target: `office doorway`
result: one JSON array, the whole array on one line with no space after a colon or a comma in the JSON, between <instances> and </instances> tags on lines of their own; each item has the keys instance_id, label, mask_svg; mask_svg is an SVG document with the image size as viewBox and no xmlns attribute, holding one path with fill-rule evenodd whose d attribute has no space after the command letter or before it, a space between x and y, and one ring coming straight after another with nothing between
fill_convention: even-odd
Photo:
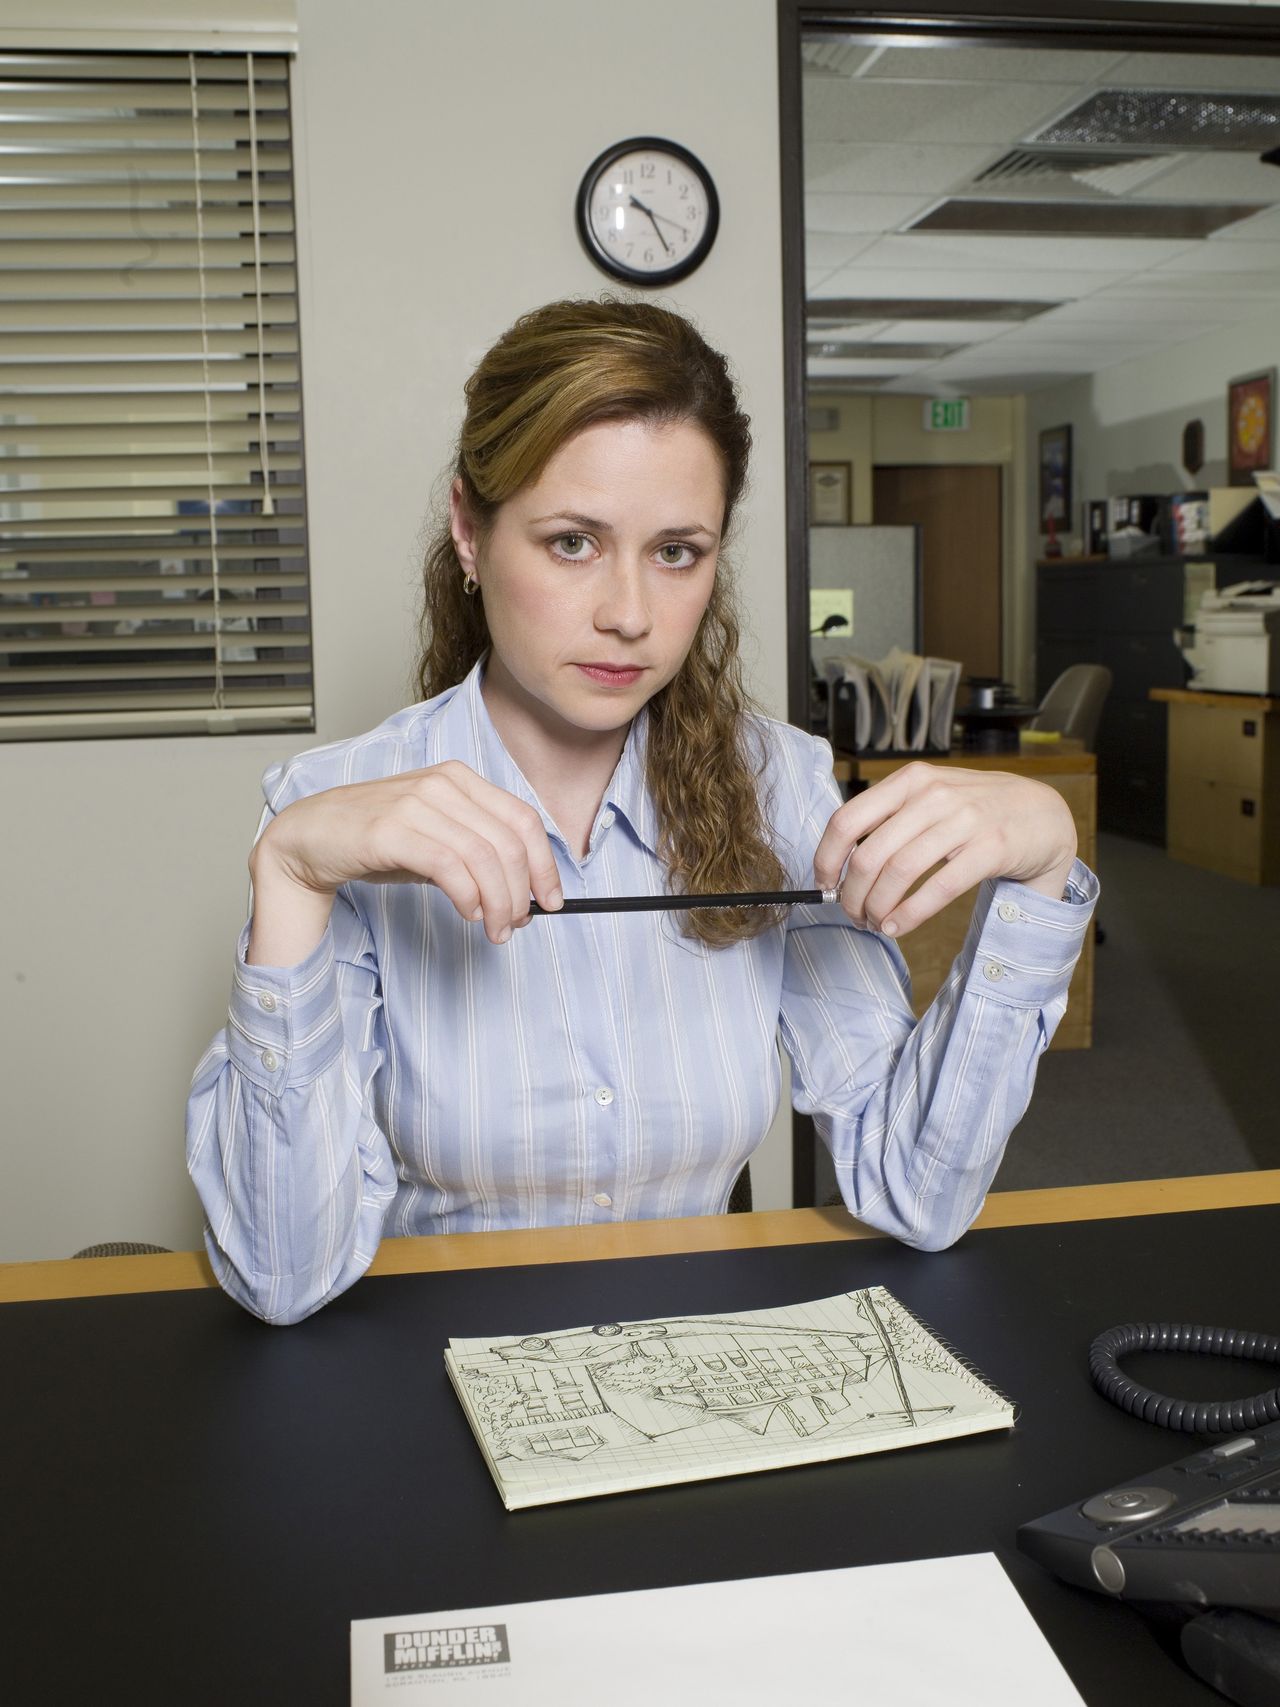
<instances>
[{"instance_id":1,"label":"office doorway","mask_svg":"<svg viewBox=\"0 0 1280 1707\"><path fill-rule=\"evenodd\" d=\"M953 639L969 673L1002 676L1024 701L1038 698L1036 596L1040 562L1053 552L1089 553L1088 502L1125 494L1180 493L1229 485L1226 386L1235 377L1271 369L1280 296L1280 134L1280 6L1069 1L1058 12L1036 0L957 0L945 7L907 1L888 10L779 0L788 554L788 681L792 721L807 723L810 671L808 554L810 462L847 463L853 522L916 521L929 496L891 491L918 465L990 463L1001 490L999 618L988 626L986 652ZM947 400L977 434L984 412L1001 412L1000 439L966 457L961 434L941 445L926 400ZM792 1184L797 1205L825 1200L808 1122L797 1120ZM1051 438L1072 446L1066 488L1048 509L1040 476ZM932 620L943 592L930 572L923 602L924 648L947 651ZM1183 431L1203 427L1203 459L1185 466ZM1112 700L1123 708L1126 682L1118 672Z\"/></svg>"},{"instance_id":2,"label":"office doorway","mask_svg":"<svg viewBox=\"0 0 1280 1707\"><path fill-rule=\"evenodd\" d=\"M873 471L873 511L876 524L915 524L921 529L921 580L922 648L926 656L960 660L965 677L1000 677L1002 666L1002 480L999 466L876 466Z\"/></svg>"}]
</instances>

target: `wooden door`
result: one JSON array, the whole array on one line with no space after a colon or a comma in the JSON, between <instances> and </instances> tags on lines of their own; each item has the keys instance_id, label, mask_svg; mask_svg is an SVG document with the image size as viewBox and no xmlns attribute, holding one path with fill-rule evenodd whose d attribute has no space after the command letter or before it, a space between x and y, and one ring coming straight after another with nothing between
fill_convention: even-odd
<instances>
[{"instance_id":1,"label":"wooden door","mask_svg":"<svg viewBox=\"0 0 1280 1707\"><path fill-rule=\"evenodd\" d=\"M917 523L922 529L922 646L926 655L961 660L965 676L1002 676L1002 637L1001 470L997 465L875 467L873 490L875 524Z\"/></svg>"}]
</instances>

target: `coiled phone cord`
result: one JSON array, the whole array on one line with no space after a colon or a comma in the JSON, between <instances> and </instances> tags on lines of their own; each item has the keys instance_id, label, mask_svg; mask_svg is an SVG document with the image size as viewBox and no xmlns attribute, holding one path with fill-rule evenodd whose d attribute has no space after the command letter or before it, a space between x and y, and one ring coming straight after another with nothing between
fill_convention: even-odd
<instances>
[{"instance_id":1,"label":"coiled phone cord","mask_svg":"<svg viewBox=\"0 0 1280 1707\"><path fill-rule=\"evenodd\" d=\"M1169 1397L1139 1384L1121 1371L1117 1359L1135 1351L1177 1351L1246 1358L1280 1365L1280 1338L1249 1331L1176 1324L1127 1323L1105 1330L1094 1339L1089 1352L1090 1374L1095 1385L1105 1397L1139 1419L1188 1433L1224 1433L1251 1430L1280 1419L1280 1387L1241 1400L1199 1401Z\"/></svg>"}]
</instances>

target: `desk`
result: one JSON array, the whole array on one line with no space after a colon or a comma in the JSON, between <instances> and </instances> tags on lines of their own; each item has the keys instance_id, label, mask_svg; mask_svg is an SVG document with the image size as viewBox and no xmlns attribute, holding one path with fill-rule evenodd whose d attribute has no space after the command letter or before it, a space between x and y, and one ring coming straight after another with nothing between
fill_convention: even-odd
<instances>
[{"instance_id":1,"label":"desk","mask_svg":"<svg viewBox=\"0 0 1280 1707\"><path fill-rule=\"evenodd\" d=\"M1016 1525L1182 1452L1181 1440L1130 1419L1092 1393L1084 1363L1096 1330L1125 1318L1204 1320L1266 1328L1280 1218L1280 1172L991 1197L981 1227L944 1254L915 1253L828 1211L383 1243L379 1271L299 1328L268 1330L216 1292L194 1258L155 1257L0 1268L10 1303L0 1311L0 1352L9 1386L0 1416L0 1474L11 1580L6 1589L6 1698L23 1703L105 1700L168 1704L345 1703L351 1619L994 1549L1091 1707L1158 1699L1164 1707L1209 1707L1219 1699L1163 1653L1164 1634L1129 1608L1060 1585L1012 1550ZM766 1307L882 1282L1024 1404L1018 1430L869 1458L506 1514L443 1371L440 1352L449 1335L498 1334L654 1313ZM137 1290L137 1264L153 1264L153 1287L182 1264L174 1290ZM66 1270L89 1270L91 1297L67 1297Z\"/></svg>"},{"instance_id":2,"label":"desk","mask_svg":"<svg viewBox=\"0 0 1280 1707\"><path fill-rule=\"evenodd\" d=\"M921 757L932 764L1004 771L1031 777L1053 786L1066 800L1075 821L1080 859L1096 871L1096 758L1073 742L1069 751L1036 749L1002 754L956 753L946 757ZM900 941L911 974L914 1006L918 1018L933 1000L963 943L972 913L973 893L958 898ZM1092 1042L1094 937L1088 933L1070 986L1069 1004L1050 1047L1057 1049L1089 1048ZM869 786L911 760L904 757L883 758L838 754L833 768L837 782Z\"/></svg>"}]
</instances>

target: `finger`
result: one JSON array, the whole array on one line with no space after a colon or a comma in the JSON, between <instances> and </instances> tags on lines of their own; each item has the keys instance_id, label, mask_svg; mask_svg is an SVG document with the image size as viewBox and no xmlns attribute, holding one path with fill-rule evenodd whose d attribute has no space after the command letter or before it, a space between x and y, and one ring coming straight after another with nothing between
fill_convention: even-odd
<instances>
[{"instance_id":1,"label":"finger","mask_svg":"<svg viewBox=\"0 0 1280 1707\"><path fill-rule=\"evenodd\" d=\"M530 892L544 910L558 910L563 900L560 875L550 841L540 816L534 808L462 765L450 768L450 781L474 803L505 823L523 841L527 868L524 893L516 910L516 917L527 915Z\"/></svg>"},{"instance_id":2,"label":"finger","mask_svg":"<svg viewBox=\"0 0 1280 1707\"><path fill-rule=\"evenodd\" d=\"M424 879L443 889L463 916L475 922L483 920L487 937L497 945L510 937L513 917L512 887L500 854L485 834L448 813L433 807L414 795L400 803L392 844L406 861L416 861ZM490 821L497 834L505 836L509 833Z\"/></svg>"},{"instance_id":3,"label":"finger","mask_svg":"<svg viewBox=\"0 0 1280 1707\"><path fill-rule=\"evenodd\" d=\"M474 802L468 795L446 784L445 789L434 793L423 810L426 818L453 826L475 838L475 843L458 842L465 852L468 848L480 864L476 868L477 877L496 859L505 887L505 916L499 926L509 925L528 914L530 889L528 850L520 835L505 821Z\"/></svg>"},{"instance_id":4,"label":"finger","mask_svg":"<svg viewBox=\"0 0 1280 1707\"><path fill-rule=\"evenodd\" d=\"M980 826L948 813L934 823L924 825L915 833L901 836L896 847L883 860L873 881L861 899L863 915L874 929L882 929L884 921L897 912L900 905L920 880L942 862L952 861L981 834ZM905 816L904 812L885 829L897 831Z\"/></svg>"},{"instance_id":5,"label":"finger","mask_svg":"<svg viewBox=\"0 0 1280 1707\"><path fill-rule=\"evenodd\" d=\"M952 859L942 864L883 920L880 929L887 935L900 936L915 928L992 874L990 853L982 841L967 846Z\"/></svg>"},{"instance_id":6,"label":"finger","mask_svg":"<svg viewBox=\"0 0 1280 1707\"><path fill-rule=\"evenodd\" d=\"M958 813L946 796L931 791L911 801L860 843L850 856L841 890L841 903L856 922L875 921L886 913L918 876L938 860L949 856L964 842L969 816L963 809ZM880 911L871 910L870 898L880 884ZM907 850L924 837L926 844L916 855Z\"/></svg>"},{"instance_id":7,"label":"finger","mask_svg":"<svg viewBox=\"0 0 1280 1707\"><path fill-rule=\"evenodd\" d=\"M819 843L814 862L815 878L822 887L831 887L837 883L851 849L922 791L936 788L942 780L938 767L914 760L899 768L853 797L836 811ZM974 773L948 768L947 779L968 778Z\"/></svg>"}]
</instances>

